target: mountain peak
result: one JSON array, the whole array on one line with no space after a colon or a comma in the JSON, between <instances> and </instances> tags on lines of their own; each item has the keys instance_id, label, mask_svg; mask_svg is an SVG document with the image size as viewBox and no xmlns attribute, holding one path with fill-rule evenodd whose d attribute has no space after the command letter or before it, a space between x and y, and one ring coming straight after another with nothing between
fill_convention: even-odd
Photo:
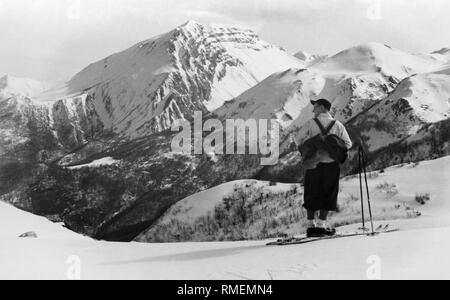
<instances>
[{"instance_id":1,"label":"mountain peak","mask_svg":"<svg viewBox=\"0 0 450 300\"><path fill-rule=\"evenodd\" d=\"M297 58L304 62L308 66L318 63L326 59L327 57L328 56L324 55L311 54L305 51L300 51L293 55Z\"/></svg>"},{"instance_id":2,"label":"mountain peak","mask_svg":"<svg viewBox=\"0 0 450 300\"><path fill-rule=\"evenodd\" d=\"M200 23L194 20L190 20L174 29L179 31L182 30L192 32L204 31L209 32L218 33L216 32L225 33L235 33L239 32L240 33L253 35L257 35L253 28L249 27L245 25L237 24L230 24L208 23L209 24Z\"/></svg>"},{"instance_id":3,"label":"mountain peak","mask_svg":"<svg viewBox=\"0 0 450 300\"><path fill-rule=\"evenodd\" d=\"M383 53L389 52L392 51L398 51L390 46L380 43L372 42L367 43L361 44L351 48L345 50L337 54L336 56L341 55L352 53L359 56L365 56L369 58L375 58Z\"/></svg>"},{"instance_id":4,"label":"mountain peak","mask_svg":"<svg viewBox=\"0 0 450 300\"><path fill-rule=\"evenodd\" d=\"M209 25L202 24L193 20L190 20L177 27L172 31L171 32L178 36L180 32L188 36L196 36L200 34L204 33L205 29L211 28L210 27Z\"/></svg>"},{"instance_id":5,"label":"mountain peak","mask_svg":"<svg viewBox=\"0 0 450 300\"><path fill-rule=\"evenodd\" d=\"M432 52L432 54L441 54L443 55L450 54L450 48L443 48L440 50Z\"/></svg>"},{"instance_id":6,"label":"mountain peak","mask_svg":"<svg viewBox=\"0 0 450 300\"><path fill-rule=\"evenodd\" d=\"M6 82L6 83L10 81L11 80L15 79L16 78L8 74L3 75L5 76L0 77L0 82Z\"/></svg>"},{"instance_id":7,"label":"mountain peak","mask_svg":"<svg viewBox=\"0 0 450 300\"><path fill-rule=\"evenodd\" d=\"M293 55L296 57L302 60L306 60L305 61L309 59L312 55L309 53L305 51L300 51Z\"/></svg>"},{"instance_id":8,"label":"mountain peak","mask_svg":"<svg viewBox=\"0 0 450 300\"><path fill-rule=\"evenodd\" d=\"M388 45L382 43L374 42L367 42L369 43L364 43L357 46L355 48L375 49L380 49L387 48L392 49L392 47Z\"/></svg>"},{"instance_id":9,"label":"mountain peak","mask_svg":"<svg viewBox=\"0 0 450 300\"><path fill-rule=\"evenodd\" d=\"M0 91L4 89L8 86L9 76L10 75L5 75L1 77L0 78Z\"/></svg>"},{"instance_id":10,"label":"mountain peak","mask_svg":"<svg viewBox=\"0 0 450 300\"><path fill-rule=\"evenodd\" d=\"M89 94L102 110L101 115L104 124L116 132L131 137L162 131L171 127L172 121L192 115L193 111L203 109L212 111L221 106L225 101L235 98L272 74L292 67L301 68L305 65L279 47L262 40L251 30L233 26L213 24L203 24L190 20L166 33L139 43L129 48L98 61L83 69L62 86L40 95L39 101L49 101L76 95Z\"/></svg>"},{"instance_id":11,"label":"mountain peak","mask_svg":"<svg viewBox=\"0 0 450 300\"><path fill-rule=\"evenodd\" d=\"M344 50L333 56L318 64L318 68L329 71L336 72L341 72L372 73L374 72L386 74L400 78L404 78L419 73L424 73L432 71L439 67L441 63L437 61L433 57L424 55L417 55L406 52L381 43L372 42L363 44Z\"/></svg>"},{"instance_id":12,"label":"mountain peak","mask_svg":"<svg viewBox=\"0 0 450 300\"><path fill-rule=\"evenodd\" d=\"M176 29L181 30L189 30L187 31L197 30L206 26L194 20L188 20L188 21L181 25L176 28Z\"/></svg>"},{"instance_id":13,"label":"mountain peak","mask_svg":"<svg viewBox=\"0 0 450 300\"><path fill-rule=\"evenodd\" d=\"M203 24L201 24L194 20L189 20L183 24L179 26L179 28L182 27L194 27L202 25Z\"/></svg>"}]
</instances>

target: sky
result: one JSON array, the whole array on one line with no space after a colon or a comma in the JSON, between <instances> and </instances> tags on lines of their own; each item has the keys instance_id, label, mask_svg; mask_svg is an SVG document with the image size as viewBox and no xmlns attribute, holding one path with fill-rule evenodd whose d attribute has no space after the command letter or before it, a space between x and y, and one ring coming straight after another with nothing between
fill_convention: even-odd
<instances>
[{"instance_id":1,"label":"sky","mask_svg":"<svg viewBox=\"0 0 450 300\"><path fill-rule=\"evenodd\" d=\"M450 46L450 36L447 32L450 27L450 1L446 0L22 0L21 0L0 0L0 76L5 74L42 80L55 80L68 79L86 66L111 54L124 50L141 41L169 31L190 20L208 24L238 25L253 28L263 40L281 46L289 52L295 53L301 50L317 54L334 54L342 50L367 42L381 42L408 52L419 53L429 52Z\"/></svg>"}]
</instances>

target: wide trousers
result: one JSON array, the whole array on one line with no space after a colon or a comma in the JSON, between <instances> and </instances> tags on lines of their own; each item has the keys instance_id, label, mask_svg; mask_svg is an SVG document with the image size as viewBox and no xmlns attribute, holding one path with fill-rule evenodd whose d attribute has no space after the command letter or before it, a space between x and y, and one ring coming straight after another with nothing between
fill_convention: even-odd
<instances>
[{"instance_id":1,"label":"wide trousers","mask_svg":"<svg viewBox=\"0 0 450 300\"><path fill-rule=\"evenodd\" d=\"M338 196L339 192L340 170L340 165L336 162L331 163L319 163L316 169L308 170L306 173L304 183L304 208L309 211L318 211L322 210L329 211L336 211L337 209Z\"/></svg>"}]
</instances>

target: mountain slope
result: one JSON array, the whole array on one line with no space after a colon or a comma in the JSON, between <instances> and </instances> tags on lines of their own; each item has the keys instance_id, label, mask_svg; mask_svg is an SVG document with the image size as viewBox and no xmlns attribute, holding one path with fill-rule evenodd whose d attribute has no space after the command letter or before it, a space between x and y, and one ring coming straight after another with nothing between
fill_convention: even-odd
<instances>
[{"instance_id":1,"label":"mountain slope","mask_svg":"<svg viewBox=\"0 0 450 300\"><path fill-rule=\"evenodd\" d=\"M437 68L442 65L442 61L439 60L430 55L418 55L412 54L390 47L390 46L377 43L368 43L345 50L327 59L314 67L329 72L335 71L341 73L365 73L382 72L398 78L404 78L417 73L424 73L433 71Z\"/></svg>"},{"instance_id":2,"label":"mountain slope","mask_svg":"<svg viewBox=\"0 0 450 300\"><path fill-rule=\"evenodd\" d=\"M88 241L90 239L70 231L62 226L62 224L55 224L44 218L36 216L27 212L19 210L11 205L0 201L0 218L2 225L0 228L0 239L11 238L17 238L22 234L29 232L35 232L38 236L38 238L49 240L53 240L57 239L62 240L83 240Z\"/></svg>"},{"instance_id":3,"label":"mountain slope","mask_svg":"<svg viewBox=\"0 0 450 300\"><path fill-rule=\"evenodd\" d=\"M351 126L359 128L362 136L367 142L370 151L374 151L410 136L414 136L424 125L434 123L448 119L450 115L450 69L437 72L416 75L403 80L393 92L385 99L351 122Z\"/></svg>"},{"instance_id":4,"label":"mountain slope","mask_svg":"<svg viewBox=\"0 0 450 300\"><path fill-rule=\"evenodd\" d=\"M450 48L441 48L443 49L433 52L432 51L432 55L438 59L439 59L450 64Z\"/></svg>"},{"instance_id":5,"label":"mountain slope","mask_svg":"<svg viewBox=\"0 0 450 300\"><path fill-rule=\"evenodd\" d=\"M308 66L311 66L320 62L321 62L327 58L327 56L325 55L317 55L311 54L307 52L303 51L300 51L293 55L302 61Z\"/></svg>"},{"instance_id":6,"label":"mountain slope","mask_svg":"<svg viewBox=\"0 0 450 300\"><path fill-rule=\"evenodd\" d=\"M9 157L20 160L46 162L51 161L60 156L64 155L82 145L102 131L104 127L96 113L92 98L87 96L81 96L43 103L37 102L18 94L6 99L0 100L0 128L3 132L0 136L0 154L2 158Z\"/></svg>"}]
</instances>

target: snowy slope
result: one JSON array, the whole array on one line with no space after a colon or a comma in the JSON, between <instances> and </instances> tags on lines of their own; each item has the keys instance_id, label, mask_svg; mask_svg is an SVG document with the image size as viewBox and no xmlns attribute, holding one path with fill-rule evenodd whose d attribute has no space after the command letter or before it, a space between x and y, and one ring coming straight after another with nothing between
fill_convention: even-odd
<instances>
[{"instance_id":1,"label":"snowy slope","mask_svg":"<svg viewBox=\"0 0 450 300\"><path fill-rule=\"evenodd\" d=\"M269 77L253 88L250 89L232 101L228 102L222 107L214 112L220 117L228 119L236 119L241 118L246 120L251 118L262 119L277 119L279 123L285 126L290 125L292 121L298 118L303 110L308 107L310 98L315 96L322 90L326 80L320 77L315 77L317 74L309 70L301 69L289 69L289 70L274 74Z\"/></svg>"},{"instance_id":2,"label":"snowy slope","mask_svg":"<svg viewBox=\"0 0 450 300\"><path fill-rule=\"evenodd\" d=\"M99 159L92 162L88 164L79 165L71 167L68 167L69 169L74 170L84 168L93 168L101 166L110 165L115 165L120 163L120 160L115 160L111 157L104 157L106 158Z\"/></svg>"},{"instance_id":3,"label":"snowy slope","mask_svg":"<svg viewBox=\"0 0 450 300\"><path fill-rule=\"evenodd\" d=\"M292 69L272 75L268 78L253 88L247 91L232 101L228 102L215 112L222 118L243 119L276 119L285 128L302 125L313 116L310 99L327 98L333 103L335 117L344 122L355 116L386 96L395 88L397 80L384 74L380 73L349 75L323 72L314 68L307 69Z\"/></svg>"},{"instance_id":4,"label":"snowy slope","mask_svg":"<svg viewBox=\"0 0 450 300\"><path fill-rule=\"evenodd\" d=\"M443 49L436 51L432 53L432 56L440 60L445 62L450 63L450 48L443 48Z\"/></svg>"},{"instance_id":5,"label":"snowy slope","mask_svg":"<svg viewBox=\"0 0 450 300\"><path fill-rule=\"evenodd\" d=\"M442 61L439 60L430 55L418 55L412 54L390 47L390 46L377 43L368 43L345 50L327 59L314 67L320 69L330 72L334 71L340 73L344 72L349 73L365 73L382 72L398 78L404 78L412 75L418 73L430 72L442 65Z\"/></svg>"},{"instance_id":6,"label":"snowy slope","mask_svg":"<svg viewBox=\"0 0 450 300\"><path fill-rule=\"evenodd\" d=\"M27 97L32 97L37 95L43 92L48 89L51 85L50 83L33 80L31 79L14 77L9 75L6 75L0 78L0 100L8 98L14 95L21 95Z\"/></svg>"},{"instance_id":7,"label":"snowy slope","mask_svg":"<svg viewBox=\"0 0 450 300\"><path fill-rule=\"evenodd\" d=\"M89 238L84 237L65 228L60 224L53 223L43 217L36 216L27 212L18 209L9 204L0 201L0 218L1 222L0 231L0 239L9 238L16 238L25 233L30 232L35 232L38 236L39 239L52 240L56 239L63 240L89 240Z\"/></svg>"},{"instance_id":8,"label":"snowy slope","mask_svg":"<svg viewBox=\"0 0 450 300\"><path fill-rule=\"evenodd\" d=\"M241 186L250 185L254 187L263 187L266 193L280 191L286 191L293 187L291 184L279 184L275 186L270 186L268 182L262 182L254 180L241 180L227 183L193 195L180 201L168 210L162 218L158 221L158 225L161 224L167 223L172 219L176 219L181 221L192 222L198 218L206 215L211 212L213 212L215 207L220 204L224 197L232 192L236 186Z\"/></svg>"},{"instance_id":9,"label":"snowy slope","mask_svg":"<svg viewBox=\"0 0 450 300\"><path fill-rule=\"evenodd\" d=\"M450 68L436 72L416 75L406 79L401 82L391 95L373 107L363 115L358 117L353 123L353 125L360 128L362 136L369 138L368 147L373 151L397 141L401 139L417 133L424 124L433 123L450 118Z\"/></svg>"},{"instance_id":10,"label":"snowy slope","mask_svg":"<svg viewBox=\"0 0 450 300\"><path fill-rule=\"evenodd\" d=\"M0 247L0 279L68 279L69 268L68 259L76 255L81 261L81 279L244 279L367 279L368 270L373 264L367 261L375 256L381 261L380 279L450 279L448 252L450 248L450 204L448 200L450 183L447 175L450 167L450 161L448 157L435 161L423 162L415 168L409 165L387 169L385 174L381 177L369 180L371 186L387 181L396 183L404 199L414 198L416 192L431 193L431 201L421 209L423 216L417 219L391 222L392 226L398 226L402 231L371 238L359 237L286 247L266 247L264 241L225 243L198 243L166 244L111 243L91 241L23 240L10 235L2 237L2 247ZM11 218L1 217L0 228L11 227ZM351 179L345 184L350 188L358 189L356 179ZM30 223L30 219L21 219L23 229ZM6 211L7 216L15 216L15 211ZM0 205L0 212L6 208Z\"/></svg>"},{"instance_id":11,"label":"snowy slope","mask_svg":"<svg viewBox=\"0 0 450 300\"><path fill-rule=\"evenodd\" d=\"M395 88L399 81L418 73L432 72L444 68L444 63L430 55L415 55L400 51L381 44L371 43L348 49L309 67L307 71L296 69L272 75L270 79L262 82L233 101L235 105L228 104L227 107L219 110L219 115L230 115L230 113L237 113L237 117L251 117L247 112L254 111L257 118L261 114L259 108L267 105L267 112L274 112L273 108L282 110L284 104L290 100L292 94L303 96L306 100L318 98L327 98L334 104L338 118L345 121L359 113L369 102L383 99ZM242 112L236 108L245 105L246 110ZM244 103L253 100L253 104ZM269 103L275 100L277 104ZM273 88L278 90L270 92ZM290 87L290 91L285 90ZM300 107L301 110L306 107Z\"/></svg>"},{"instance_id":12,"label":"snowy slope","mask_svg":"<svg viewBox=\"0 0 450 300\"><path fill-rule=\"evenodd\" d=\"M433 123L448 118L450 115L450 104L448 100L450 99L450 68L437 72L417 75L407 79L398 85L394 93L385 100L386 102L402 98L407 100L417 116L417 117L426 122Z\"/></svg>"}]
</instances>

